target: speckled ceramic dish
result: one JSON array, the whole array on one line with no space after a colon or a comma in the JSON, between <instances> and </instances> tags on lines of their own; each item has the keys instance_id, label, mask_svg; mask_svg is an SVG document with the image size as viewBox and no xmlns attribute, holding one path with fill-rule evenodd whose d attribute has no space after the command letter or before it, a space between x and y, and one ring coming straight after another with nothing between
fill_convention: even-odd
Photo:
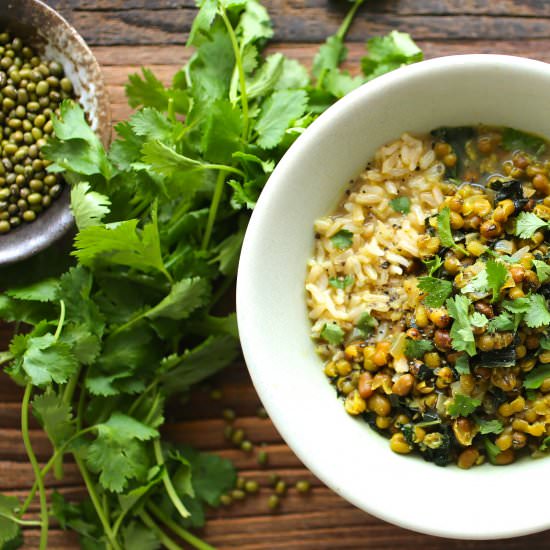
<instances>
[{"instance_id":1,"label":"speckled ceramic dish","mask_svg":"<svg viewBox=\"0 0 550 550\"><path fill-rule=\"evenodd\" d=\"M0 29L6 29L21 37L36 49L46 59L59 61L63 66L67 77L71 79L74 89L81 104L87 113L89 121L94 129L100 136L104 144L108 144L111 131L111 123L109 99L98 62L82 38L72 26L54 10L39 0L0 0ZM65 188L60 198L32 224L23 225L7 234L0 236L0 266L23 260L48 247L70 229L73 224L73 220L69 207L69 189Z\"/></svg>"}]
</instances>

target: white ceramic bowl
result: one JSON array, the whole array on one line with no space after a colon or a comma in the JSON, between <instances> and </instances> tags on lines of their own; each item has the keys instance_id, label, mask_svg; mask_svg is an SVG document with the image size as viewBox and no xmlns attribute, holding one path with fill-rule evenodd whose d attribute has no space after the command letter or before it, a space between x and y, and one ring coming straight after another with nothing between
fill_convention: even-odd
<instances>
[{"instance_id":1,"label":"white ceramic bowl","mask_svg":"<svg viewBox=\"0 0 550 550\"><path fill-rule=\"evenodd\" d=\"M300 137L280 162L262 194L248 227L240 262L237 289L238 322L245 357L253 382L270 416L286 442L309 469L338 494L365 511L400 526L428 534L465 539L487 539L517 536L549 528L550 459L526 460L504 467L486 465L465 471L454 466L438 467L417 457L393 454L386 440L369 428L365 422L349 417L323 373L321 360L315 355L306 308L304 284L307 261L313 250L313 220L332 211L347 182L361 171L378 147L406 132L426 132L439 126L474 125L479 123L516 128L550 137L550 65L528 59L491 55L466 55L435 59L400 69L370 82L335 104Z\"/></svg>"}]
</instances>

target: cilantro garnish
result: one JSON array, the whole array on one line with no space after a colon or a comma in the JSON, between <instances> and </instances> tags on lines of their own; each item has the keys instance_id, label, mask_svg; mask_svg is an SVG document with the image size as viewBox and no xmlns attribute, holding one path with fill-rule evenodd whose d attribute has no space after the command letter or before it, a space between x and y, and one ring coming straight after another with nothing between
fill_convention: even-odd
<instances>
[{"instance_id":1,"label":"cilantro garnish","mask_svg":"<svg viewBox=\"0 0 550 550\"><path fill-rule=\"evenodd\" d=\"M544 283L550 279L550 265L546 262L541 260L533 259L533 264L536 270L537 276L540 282Z\"/></svg>"},{"instance_id":2,"label":"cilantro garnish","mask_svg":"<svg viewBox=\"0 0 550 550\"><path fill-rule=\"evenodd\" d=\"M469 313L470 301L464 296L458 295L453 298L447 298L446 305L450 315L454 320L450 333L452 341L452 348L458 351L465 351L468 355L472 356L476 354L476 348L475 339L469 319Z\"/></svg>"},{"instance_id":3,"label":"cilantro garnish","mask_svg":"<svg viewBox=\"0 0 550 550\"><path fill-rule=\"evenodd\" d=\"M501 421L497 419L487 420L477 417L474 418L480 429L479 433L482 435L491 434L498 434L502 432L504 427Z\"/></svg>"},{"instance_id":4,"label":"cilantro garnish","mask_svg":"<svg viewBox=\"0 0 550 550\"><path fill-rule=\"evenodd\" d=\"M540 294L532 294L529 299L529 307L525 312L524 317L524 321L527 326L531 328L537 328L543 326L550 325L550 312L548 309L546 298Z\"/></svg>"},{"instance_id":5,"label":"cilantro garnish","mask_svg":"<svg viewBox=\"0 0 550 550\"><path fill-rule=\"evenodd\" d=\"M496 459L498 455L500 455L501 451L498 446L494 443L487 437L483 440L488 459L492 464L496 464Z\"/></svg>"},{"instance_id":6,"label":"cilantro garnish","mask_svg":"<svg viewBox=\"0 0 550 550\"><path fill-rule=\"evenodd\" d=\"M426 295L423 300L426 306L436 308L440 307L444 304L446 299L452 294L452 282L430 276L426 276L418 278L418 288L423 291Z\"/></svg>"},{"instance_id":7,"label":"cilantro garnish","mask_svg":"<svg viewBox=\"0 0 550 550\"><path fill-rule=\"evenodd\" d=\"M455 243L452 233L450 221L450 209L446 206L438 213L437 220L437 229L439 238L442 246L446 247L450 247L456 249L465 255L469 255L464 249Z\"/></svg>"},{"instance_id":8,"label":"cilantro garnish","mask_svg":"<svg viewBox=\"0 0 550 550\"><path fill-rule=\"evenodd\" d=\"M410 212L410 208L411 202L409 197L402 196L404 197L398 197L391 200L390 204L394 211L404 214L408 214Z\"/></svg>"},{"instance_id":9,"label":"cilantro garnish","mask_svg":"<svg viewBox=\"0 0 550 550\"><path fill-rule=\"evenodd\" d=\"M541 154L545 151L546 145L545 140L535 135L517 130L512 128L505 128L502 137L502 147L508 151L514 151L519 150L536 154Z\"/></svg>"},{"instance_id":10,"label":"cilantro garnish","mask_svg":"<svg viewBox=\"0 0 550 550\"><path fill-rule=\"evenodd\" d=\"M354 283L354 277L350 275L346 275L345 277L333 277L329 278L329 284L333 287L339 289L344 289Z\"/></svg>"},{"instance_id":11,"label":"cilantro garnish","mask_svg":"<svg viewBox=\"0 0 550 550\"><path fill-rule=\"evenodd\" d=\"M456 371L461 375L464 374L470 374L471 370L470 372L469 360L467 355L460 355L457 359L455 366Z\"/></svg>"},{"instance_id":12,"label":"cilantro garnish","mask_svg":"<svg viewBox=\"0 0 550 550\"><path fill-rule=\"evenodd\" d=\"M424 354L433 350L435 345L429 340L419 340L407 339L404 354L410 359L418 358L422 358Z\"/></svg>"},{"instance_id":13,"label":"cilantro garnish","mask_svg":"<svg viewBox=\"0 0 550 550\"><path fill-rule=\"evenodd\" d=\"M457 393L454 397L453 401L448 405L448 412L451 417L456 417L461 416L466 417L473 413L481 404L481 401L468 396L463 394Z\"/></svg>"},{"instance_id":14,"label":"cilantro garnish","mask_svg":"<svg viewBox=\"0 0 550 550\"><path fill-rule=\"evenodd\" d=\"M360 317L356 325L356 329L359 331L361 336L365 338L373 332L377 325L377 322L375 318L371 316L369 312L363 312Z\"/></svg>"},{"instance_id":15,"label":"cilantro garnish","mask_svg":"<svg viewBox=\"0 0 550 550\"><path fill-rule=\"evenodd\" d=\"M344 339L344 332L340 326L334 322L326 323L323 327L320 334L321 338L330 344L334 345L338 345L342 343Z\"/></svg>"},{"instance_id":16,"label":"cilantro garnish","mask_svg":"<svg viewBox=\"0 0 550 550\"><path fill-rule=\"evenodd\" d=\"M469 319L472 326L481 328L486 326L489 322L489 319L484 315L476 311L470 315Z\"/></svg>"},{"instance_id":17,"label":"cilantro garnish","mask_svg":"<svg viewBox=\"0 0 550 550\"><path fill-rule=\"evenodd\" d=\"M490 258L485 265L487 276L487 284L488 288L492 293L492 302L497 301L501 289L508 277L508 271L505 266L501 263Z\"/></svg>"},{"instance_id":18,"label":"cilantro garnish","mask_svg":"<svg viewBox=\"0 0 550 550\"><path fill-rule=\"evenodd\" d=\"M338 232L330 239L332 243L336 248L343 249L349 248L352 244L353 238L353 234L351 231L343 229Z\"/></svg>"},{"instance_id":19,"label":"cilantro garnish","mask_svg":"<svg viewBox=\"0 0 550 550\"><path fill-rule=\"evenodd\" d=\"M531 238L539 229L548 229L548 223L531 212L522 212L516 217L515 235L525 239Z\"/></svg>"},{"instance_id":20,"label":"cilantro garnish","mask_svg":"<svg viewBox=\"0 0 550 550\"><path fill-rule=\"evenodd\" d=\"M537 389L541 386L545 379L550 377L550 364L544 364L536 367L527 374L523 382L523 387L527 389Z\"/></svg>"},{"instance_id":21,"label":"cilantro garnish","mask_svg":"<svg viewBox=\"0 0 550 550\"><path fill-rule=\"evenodd\" d=\"M427 260L422 260L424 264L425 264L428 271L428 276L433 276L439 269L443 264L443 261L440 256L434 256L434 258Z\"/></svg>"}]
</instances>

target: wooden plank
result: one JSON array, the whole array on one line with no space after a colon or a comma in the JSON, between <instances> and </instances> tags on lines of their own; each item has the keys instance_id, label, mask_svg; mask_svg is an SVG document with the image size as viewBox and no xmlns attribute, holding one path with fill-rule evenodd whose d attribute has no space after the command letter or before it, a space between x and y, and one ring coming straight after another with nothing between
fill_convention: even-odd
<instances>
[{"instance_id":1,"label":"wooden plank","mask_svg":"<svg viewBox=\"0 0 550 550\"><path fill-rule=\"evenodd\" d=\"M460 39L481 39L504 40L546 38L550 37L550 21L545 3L535 4L537 9L529 13L530 17L511 15L505 10L496 15L479 15L479 9L470 14L466 10L449 17L449 13L434 15L433 11L438 4L434 1L430 5L427 16L417 12L398 13L370 12L368 4L363 7L349 33L349 40L360 41L370 36L386 33L395 28L405 31L414 30L415 38L422 39L453 40ZM60 7L61 11L91 45L146 44L184 44L196 12L195 8L186 4L176 9L149 9L142 7L131 9L93 11ZM301 0L272 0L267 5L275 27L275 39L284 42L320 42L337 29L349 5L342 3L322 4ZM481 2L473 2L472 6L482 6Z\"/></svg>"}]
</instances>

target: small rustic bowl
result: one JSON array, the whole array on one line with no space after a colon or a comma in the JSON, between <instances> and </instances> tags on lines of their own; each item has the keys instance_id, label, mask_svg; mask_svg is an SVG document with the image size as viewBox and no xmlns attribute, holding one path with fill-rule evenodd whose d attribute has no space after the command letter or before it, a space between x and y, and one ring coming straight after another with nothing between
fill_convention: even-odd
<instances>
[{"instance_id":1,"label":"small rustic bowl","mask_svg":"<svg viewBox=\"0 0 550 550\"><path fill-rule=\"evenodd\" d=\"M56 60L63 65L66 75L71 81L79 101L86 113L91 126L99 135L106 146L109 142L111 131L110 103L100 67L93 54L77 31L62 17L54 10L39 0L0 0L0 29L8 30L36 48L40 55L49 60ZM69 190L66 185L64 191L51 207L39 215L34 223L24 224L5 235L0 235L0 266L25 259L46 248L59 239L73 226L73 218L69 208L70 198Z\"/></svg>"},{"instance_id":2,"label":"small rustic bowl","mask_svg":"<svg viewBox=\"0 0 550 550\"><path fill-rule=\"evenodd\" d=\"M371 81L334 105L307 129L279 163L255 207L245 238L238 272L237 303L239 331L248 368L261 399L281 435L306 466L334 491L365 511L406 528L435 535L467 539L489 539L516 536L550 528L548 497L550 490L550 457L537 460L526 458L503 468L487 464L464 471L453 465L442 468L414 456L397 455L390 450L388 441L369 428L363 420L350 418L325 376L321 359L316 355L305 302L306 263L314 251L314 220L333 211L348 181L358 175L379 147L406 132L423 133L437 127L485 124L512 127L550 137L550 118L547 114L550 91L550 64L507 56L470 55L436 59L403 68Z\"/></svg>"}]
</instances>

